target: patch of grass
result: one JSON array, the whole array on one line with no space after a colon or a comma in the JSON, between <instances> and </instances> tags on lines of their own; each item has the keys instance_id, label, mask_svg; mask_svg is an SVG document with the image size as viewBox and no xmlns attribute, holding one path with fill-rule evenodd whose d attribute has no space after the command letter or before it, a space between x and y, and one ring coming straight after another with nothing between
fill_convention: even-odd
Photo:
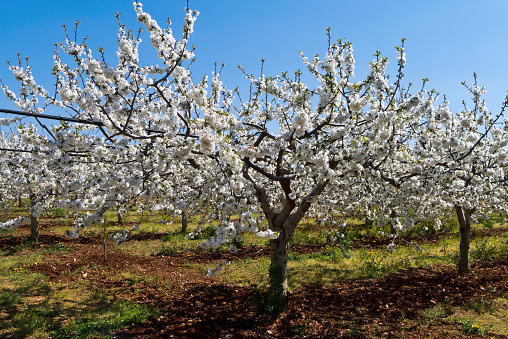
<instances>
[{"instance_id":1,"label":"patch of grass","mask_svg":"<svg viewBox=\"0 0 508 339\"><path fill-rule=\"evenodd\" d=\"M479 220L479 222L484 228L488 229L492 229L495 223L495 220L489 219L481 219L483 220Z\"/></svg>"},{"instance_id":2,"label":"patch of grass","mask_svg":"<svg viewBox=\"0 0 508 339\"><path fill-rule=\"evenodd\" d=\"M468 334L477 334L484 337L486 329L488 332L488 330L493 327L491 326L484 327L480 325L473 319L467 319L466 321L461 324L459 328L463 333Z\"/></svg>"},{"instance_id":3,"label":"patch of grass","mask_svg":"<svg viewBox=\"0 0 508 339\"><path fill-rule=\"evenodd\" d=\"M458 323L460 324L459 330L467 334L485 335L488 331L503 336L508 336L508 300L502 297L496 299L486 300L481 298L470 301L459 307L451 307L450 304L445 302L433 308L438 310L429 309L424 311L424 315L429 315L429 319L434 312L443 320Z\"/></svg>"},{"instance_id":4,"label":"patch of grass","mask_svg":"<svg viewBox=\"0 0 508 339\"><path fill-rule=\"evenodd\" d=\"M12 237L12 233L14 232L13 230L3 229L5 228L0 228L0 236L5 237L9 236Z\"/></svg>"},{"instance_id":5,"label":"patch of grass","mask_svg":"<svg viewBox=\"0 0 508 339\"><path fill-rule=\"evenodd\" d=\"M422 313L425 318L430 320L443 318L446 317L446 313L443 306L441 305L437 305L437 306L429 308L423 310Z\"/></svg>"},{"instance_id":6,"label":"patch of grass","mask_svg":"<svg viewBox=\"0 0 508 339\"><path fill-rule=\"evenodd\" d=\"M292 236L289 241L289 247L301 244L322 243L325 241L325 238L323 237L318 233L314 232L308 227L303 226L302 228L299 227L295 233Z\"/></svg>"},{"instance_id":7,"label":"patch of grass","mask_svg":"<svg viewBox=\"0 0 508 339\"><path fill-rule=\"evenodd\" d=\"M52 210L52 215L55 216L60 216L58 217L65 216L66 216L70 213L67 210L60 208L57 207Z\"/></svg>"},{"instance_id":8,"label":"patch of grass","mask_svg":"<svg viewBox=\"0 0 508 339\"><path fill-rule=\"evenodd\" d=\"M288 261L296 261L301 259L300 253L292 251L288 251L287 255Z\"/></svg>"},{"instance_id":9,"label":"patch of grass","mask_svg":"<svg viewBox=\"0 0 508 339\"><path fill-rule=\"evenodd\" d=\"M309 284L326 285L338 281L362 278L379 278L410 267L426 267L436 263L449 263L453 262L454 251L449 251L450 255L442 255L439 251L439 245L423 246L423 252L419 252L415 246L411 245L397 246L393 254L385 249L380 249L367 251L363 249L350 251L350 259L344 258L340 245L325 246L321 252L306 254L299 254L289 251L288 256L288 281L290 289ZM254 284L262 286L267 284L269 261L268 257L254 259L247 259L243 261L233 262L228 268L219 275L230 283L236 283L244 286Z\"/></svg>"},{"instance_id":10,"label":"patch of grass","mask_svg":"<svg viewBox=\"0 0 508 339\"><path fill-rule=\"evenodd\" d=\"M493 310L492 309L492 304L490 301L486 300L483 298L478 298L480 299L473 300L468 302L464 305L467 310L471 310L477 313L481 313L489 311Z\"/></svg>"},{"instance_id":11,"label":"patch of grass","mask_svg":"<svg viewBox=\"0 0 508 339\"><path fill-rule=\"evenodd\" d=\"M161 250L166 247L159 239L154 240L145 240L141 241L135 240L130 240L123 244L123 245L116 248L118 250L132 255L136 255L144 257L154 256Z\"/></svg>"},{"instance_id":12,"label":"patch of grass","mask_svg":"<svg viewBox=\"0 0 508 339\"><path fill-rule=\"evenodd\" d=\"M241 286L250 286L255 285L264 287L268 286L268 270L270 266L270 259L267 257L260 257L262 258L254 259L248 258L244 260L233 262L217 275L218 278L226 280L230 283L237 284ZM216 263L208 265L202 265L200 268L204 275L208 269L216 267Z\"/></svg>"},{"instance_id":13,"label":"patch of grass","mask_svg":"<svg viewBox=\"0 0 508 339\"><path fill-rule=\"evenodd\" d=\"M58 330L51 336L54 338L69 338L67 337L82 338L95 337L99 335L103 338L114 338L113 332L136 323L140 323L145 321L149 318L155 316L157 313L151 310L146 306L137 304L123 300L119 300L112 305L106 312L100 313L81 315Z\"/></svg>"},{"instance_id":14,"label":"patch of grass","mask_svg":"<svg viewBox=\"0 0 508 339\"><path fill-rule=\"evenodd\" d=\"M55 243L46 247L45 250L48 253L60 253L58 254L66 253L72 251L72 249L70 248L65 247L62 243L58 242L56 243Z\"/></svg>"},{"instance_id":15,"label":"patch of grass","mask_svg":"<svg viewBox=\"0 0 508 339\"><path fill-rule=\"evenodd\" d=\"M4 258L0 261L0 275L6 275L11 274L13 268L22 268L34 263L41 262L43 258L41 254L36 253L34 254L25 254L23 255L19 254L15 256L12 256Z\"/></svg>"},{"instance_id":16,"label":"patch of grass","mask_svg":"<svg viewBox=\"0 0 508 339\"><path fill-rule=\"evenodd\" d=\"M414 255L414 251L410 246L405 248L400 248L398 252L390 253L386 250L376 250L368 251L362 249L353 254L357 259L352 262L357 265L352 265L351 269L358 272L358 278L370 278L375 279L389 275L403 269L415 266L424 266L428 265L428 260L426 256Z\"/></svg>"},{"instance_id":17,"label":"patch of grass","mask_svg":"<svg viewBox=\"0 0 508 339\"><path fill-rule=\"evenodd\" d=\"M157 313L146 306L137 304L126 300L117 300L106 305L108 307L96 308L90 308L85 312L80 312L71 321L62 321L61 314L62 310L56 305L30 305L23 311L16 314L9 324L17 329L14 334L17 337L25 337L44 334L52 338L114 338L113 332L136 323L144 322L149 318L155 316Z\"/></svg>"},{"instance_id":18,"label":"patch of grass","mask_svg":"<svg viewBox=\"0 0 508 339\"><path fill-rule=\"evenodd\" d=\"M147 284L151 283L156 277L144 275L141 276L137 274L135 274L128 272L122 272L121 275L129 286L140 283Z\"/></svg>"},{"instance_id":19,"label":"patch of grass","mask_svg":"<svg viewBox=\"0 0 508 339\"><path fill-rule=\"evenodd\" d=\"M0 255L3 256L11 256L16 254L19 250L19 246L13 245L9 245L4 248L5 249L0 250Z\"/></svg>"},{"instance_id":20,"label":"patch of grass","mask_svg":"<svg viewBox=\"0 0 508 339\"><path fill-rule=\"evenodd\" d=\"M33 248L33 247L38 243L34 241L27 238L26 237L23 241L5 246L3 250L1 251L3 256L9 256L16 255L17 253L25 251ZM13 236L9 236L13 241L14 242L16 241Z\"/></svg>"},{"instance_id":21,"label":"patch of grass","mask_svg":"<svg viewBox=\"0 0 508 339\"><path fill-rule=\"evenodd\" d=\"M504 214L500 213L493 213L490 215L490 219L496 223L504 223L506 220L506 216Z\"/></svg>"},{"instance_id":22,"label":"patch of grass","mask_svg":"<svg viewBox=\"0 0 508 339\"><path fill-rule=\"evenodd\" d=\"M182 233L180 232L182 231L173 231L171 232L167 232L161 239L161 241L166 242L173 241L177 240L182 241L186 240L186 235Z\"/></svg>"},{"instance_id":23,"label":"patch of grass","mask_svg":"<svg viewBox=\"0 0 508 339\"><path fill-rule=\"evenodd\" d=\"M508 253L508 247L505 239L500 238L496 237L487 237L480 239L475 239L472 243L471 258L474 260L479 260L484 261L494 257L497 257Z\"/></svg>"},{"instance_id":24,"label":"patch of grass","mask_svg":"<svg viewBox=\"0 0 508 339\"><path fill-rule=\"evenodd\" d=\"M90 290L87 285L78 284L70 285L54 283L50 285L39 284L38 288L29 285L22 290L18 288L10 293L9 300L17 303L17 312L6 321L6 326L12 329L11 337L56 338L106 338L113 337L112 332L138 322L142 322L156 313L147 307L125 300L117 298L115 291L103 289Z\"/></svg>"},{"instance_id":25,"label":"patch of grass","mask_svg":"<svg viewBox=\"0 0 508 339\"><path fill-rule=\"evenodd\" d=\"M19 304L22 299L22 297L20 293L16 291L8 290L6 290L0 294L0 305L6 308L11 308L15 307L15 305Z\"/></svg>"},{"instance_id":26,"label":"patch of grass","mask_svg":"<svg viewBox=\"0 0 508 339\"><path fill-rule=\"evenodd\" d=\"M450 300L446 298L443 302L433 307L429 308L423 310L422 313L425 318L429 320L439 319L443 319L453 314L455 312L454 311L450 304Z\"/></svg>"},{"instance_id":27,"label":"patch of grass","mask_svg":"<svg viewBox=\"0 0 508 339\"><path fill-rule=\"evenodd\" d=\"M189 238L193 240L204 240L209 239L212 237L216 236L217 227L213 226L207 226L203 228L202 228L198 226L193 232L189 233L188 238Z\"/></svg>"},{"instance_id":28,"label":"patch of grass","mask_svg":"<svg viewBox=\"0 0 508 339\"><path fill-rule=\"evenodd\" d=\"M156 256L172 256L170 255L180 252L173 246L166 246L158 251L155 255Z\"/></svg>"},{"instance_id":29,"label":"patch of grass","mask_svg":"<svg viewBox=\"0 0 508 339\"><path fill-rule=\"evenodd\" d=\"M344 256L341 248L337 245L326 245L321 252L317 252L309 255L309 258L313 258L317 260L326 261L332 262L337 264L342 262L344 260Z\"/></svg>"},{"instance_id":30,"label":"patch of grass","mask_svg":"<svg viewBox=\"0 0 508 339\"><path fill-rule=\"evenodd\" d=\"M361 251L360 255L362 262L361 266L359 267L360 275L365 276L369 278L377 278L383 275L383 271L385 271L385 266L381 259L373 252Z\"/></svg>"},{"instance_id":31,"label":"patch of grass","mask_svg":"<svg viewBox=\"0 0 508 339\"><path fill-rule=\"evenodd\" d=\"M28 337L37 334L47 333L53 330L56 330L57 326L55 323L55 319L59 314L59 310L44 307L40 307L40 305L29 305L26 309L15 314L9 324L16 329L14 333L15 337Z\"/></svg>"}]
</instances>

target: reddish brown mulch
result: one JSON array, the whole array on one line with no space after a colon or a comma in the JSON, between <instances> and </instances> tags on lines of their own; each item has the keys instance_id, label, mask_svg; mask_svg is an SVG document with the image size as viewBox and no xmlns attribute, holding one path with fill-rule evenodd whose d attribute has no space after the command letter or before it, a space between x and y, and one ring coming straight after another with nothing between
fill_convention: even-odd
<instances>
[{"instance_id":1,"label":"reddish brown mulch","mask_svg":"<svg viewBox=\"0 0 508 339\"><path fill-rule=\"evenodd\" d=\"M119 338L161 338L172 337L226 338L229 334L236 338L282 337L289 338L305 333L307 338L328 338L347 337L347 333L357 333L360 338L371 336L399 338L470 338L476 336L457 333L458 324L444 322L427 326L422 319L421 311L447 300L450 306L456 306L478 298L490 299L508 292L508 258L500 258L474 267L474 274L459 275L454 267L440 267L436 269L409 269L382 279L353 281L335 284L331 287L309 286L301 288L291 293L287 312L278 319L257 315L253 306L245 307L252 304L253 291L249 288L232 286L225 284L212 284L198 285L168 299L164 298L159 299L159 305L165 308L165 316L118 333ZM490 337L502 338L503 336L489 334Z\"/></svg>"},{"instance_id":2,"label":"reddish brown mulch","mask_svg":"<svg viewBox=\"0 0 508 339\"><path fill-rule=\"evenodd\" d=\"M69 240L59 235L51 234L43 229L38 246L45 247L59 241L73 251L45 255L44 262L31 265L29 270L44 273L50 280L64 283L86 280L91 288L115 289L120 297L149 305L163 311L163 316L118 332L116 338L352 338L378 337L399 338L476 338L481 336L461 333L458 329L460 324L436 320L429 324L422 316L422 310L444 302L451 306L457 306L479 298L487 300L508 294L508 257L494 259L473 265L473 274L458 274L456 268L451 266L438 266L426 269L408 269L384 278L368 280L358 280L336 283L330 286L305 286L291 292L287 311L277 319L257 314L255 292L252 288L235 286L222 281L220 277L206 278L203 273L192 270L184 263L206 263L247 258L255 258L268 255L268 247L246 247L237 253L222 251L207 251L180 253L165 257L137 257L108 247L107 260L103 260L101 239L81 237L76 240ZM323 245L293 246L292 251L307 253L319 251ZM0 248L22 242L22 237L0 237ZM136 277L150 276L154 279L134 281L122 276L121 272L129 272ZM488 334L487 338L504 338L500 335ZM27 235L28 229L20 230L21 234ZM377 240L375 246L386 246Z\"/></svg>"}]
</instances>

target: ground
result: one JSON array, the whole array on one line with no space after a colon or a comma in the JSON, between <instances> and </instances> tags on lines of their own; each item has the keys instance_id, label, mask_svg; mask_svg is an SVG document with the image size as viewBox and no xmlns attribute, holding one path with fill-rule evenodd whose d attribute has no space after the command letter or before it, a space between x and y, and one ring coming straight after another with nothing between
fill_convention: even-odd
<instances>
[{"instance_id":1,"label":"ground","mask_svg":"<svg viewBox=\"0 0 508 339\"><path fill-rule=\"evenodd\" d=\"M219 276L209 278L195 268L196 264L212 264L225 260L233 262L268 255L268 247L248 245L235 254L226 250L204 251L185 251L164 256L137 256L109 247L105 261L102 241L96 237L82 237L71 241L42 227L40 242L34 246L44 248L58 243L70 251L45 254L44 261L28 264L25 269L47 276L49 286L81 283L93 290L115 291L115 298L125 299L157 309L159 313L142 323L137 323L113 333L116 338L367 338L507 338L500 334L490 333L488 327L481 328L474 324L450 320L457 307L476 300L492 306L493 301L508 294L508 255L473 264L471 274L459 274L454 265L434 265L423 268L408 268L382 278L341 281L325 285L304 285L291 291L286 312L277 318L258 312L263 292L252 286L241 286L229 283ZM16 236L0 237L0 248L10 248L25 241L29 229L18 229ZM297 245L291 250L300 253L309 253L321 250L323 245ZM138 241L161 238L163 233L136 234ZM368 247L384 246L387 244L366 241ZM508 302L497 306L508 309ZM9 337L9 331L1 332Z\"/></svg>"}]
</instances>

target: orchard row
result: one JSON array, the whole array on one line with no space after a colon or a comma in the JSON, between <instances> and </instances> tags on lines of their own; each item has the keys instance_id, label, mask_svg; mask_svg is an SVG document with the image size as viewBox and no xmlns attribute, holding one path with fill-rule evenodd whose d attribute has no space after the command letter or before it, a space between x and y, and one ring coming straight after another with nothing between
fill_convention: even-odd
<instances>
[{"instance_id":1,"label":"orchard row","mask_svg":"<svg viewBox=\"0 0 508 339\"><path fill-rule=\"evenodd\" d=\"M254 76L244 71L250 87L247 93L226 88L217 69L196 82L191 72L194 49L187 44L199 12L187 10L180 40L176 38L170 28L162 28L143 9L141 3L134 3L134 10L160 60L161 65L141 65L138 53L141 37L119 24L117 60L106 61L102 48L96 56L84 42L69 38L55 49L53 73L55 81L51 91L38 84L28 63L10 64L10 69L22 88L16 93L3 85L4 94L22 111L40 115L52 106L83 122L48 125L43 118L36 118L38 125L26 124L18 117L0 119L1 124L10 126L12 132L1 134L1 198L6 202L21 196L31 197L31 227L36 233L38 216L46 208L53 206L75 211L94 211L80 214L68 236L77 237L83 228L102 222L106 210L131 208L173 211L182 215L183 224L189 214L220 221L216 235L202 244L203 249L241 240L246 231L271 239L271 290L277 310L283 311L287 296L287 244L303 217L317 217L325 224L340 227L348 216L367 217L380 226L390 224L393 234L418 222L431 220L437 228L443 216L457 214L461 237L459 271L468 273L471 219L487 217L493 212L507 213L507 121L503 115L508 103L508 97L499 111L491 112L482 99L485 89L474 82L464 86L470 99L461 112L451 112L447 103L436 91L425 89L426 79L418 91L403 83L403 71L406 60L403 41L397 49L397 72L391 77L385 72L389 61L378 52L369 66L369 74L363 79L355 79L355 63L352 44L341 40L329 44L324 56L302 57L306 72ZM4 223L0 227L9 228L27 222L26 217Z\"/></svg>"}]
</instances>

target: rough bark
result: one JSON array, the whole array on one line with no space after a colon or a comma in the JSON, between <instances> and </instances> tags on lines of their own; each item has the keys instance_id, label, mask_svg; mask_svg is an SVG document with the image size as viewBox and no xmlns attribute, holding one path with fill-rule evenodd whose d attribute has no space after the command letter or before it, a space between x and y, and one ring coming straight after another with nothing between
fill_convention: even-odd
<instances>
[{"instance_id":1,"label":"rough bark","mask_svg":"<svg viewBox=\"0 0 508 339\"><path fill-rule=\"evenodd\" d=\"M34 210L34 208L37 203L37 201L35 195L30 195L30 207L31 205L30 212L30 223L31 233L29 239L33 241L38 241L39 239L39 217Z\"/></svg>"},{"instance_id":2,"label":"rough bark","mask_svg":"<svg viewBox=\"0 0 508 339\"><path fill-rule=\"evenodd\" d=\"M390 214L390 231L391 235L397 236L397 229L394 227L393 222L394 224L393 219L396 218L396 213L393 209Z\"/></svg>"},{"instance_id":3,"label":"rough bark","mask_svg":"<svg viewBox=\"0 0 508 339\"><path fill-rule=\"evenodd\" d=\"M117 218L118 224L123 224L124 222L122 213L118 210L117 211Z\"/></svg>"},{"instance_id":4,"label":"rough bark","mask_svg":"<svg viewBox=\"0 0 508 339\"><path fill-rule=\"evenodd\" d=\"M460 241L459 260L458 267L459 273L470 273L470 252L471 230L471 216L475 209L469 209L461 207L462 206L455 205L455 208L459 224L460 234Z\"/></svg>"},{"instance_id":5,"label":"rough bark","mask_svg":"<svg viewBox=\"0 0 508 339\"><path fill-rule=\"evenodd\" d=\"M284 311L286 307L288 298L287 266L288 240L289 240L284 230L283 230L277 239L270 240L271 263L269 275L270 277L270 312L274 315L278 315Z\"/></svg>"},{"instance_id":6,"label":"rough bark","mask_svg":"<svg viewBox=\"0 0 508 339\"><path fill-rule=\"evenodd\" d=\"M186 233L187 231L188 221L187 216L187 212L182 211L181 220L182 218L181 222L182 224L181 233Z\"/></svg>"}]
</instances>

